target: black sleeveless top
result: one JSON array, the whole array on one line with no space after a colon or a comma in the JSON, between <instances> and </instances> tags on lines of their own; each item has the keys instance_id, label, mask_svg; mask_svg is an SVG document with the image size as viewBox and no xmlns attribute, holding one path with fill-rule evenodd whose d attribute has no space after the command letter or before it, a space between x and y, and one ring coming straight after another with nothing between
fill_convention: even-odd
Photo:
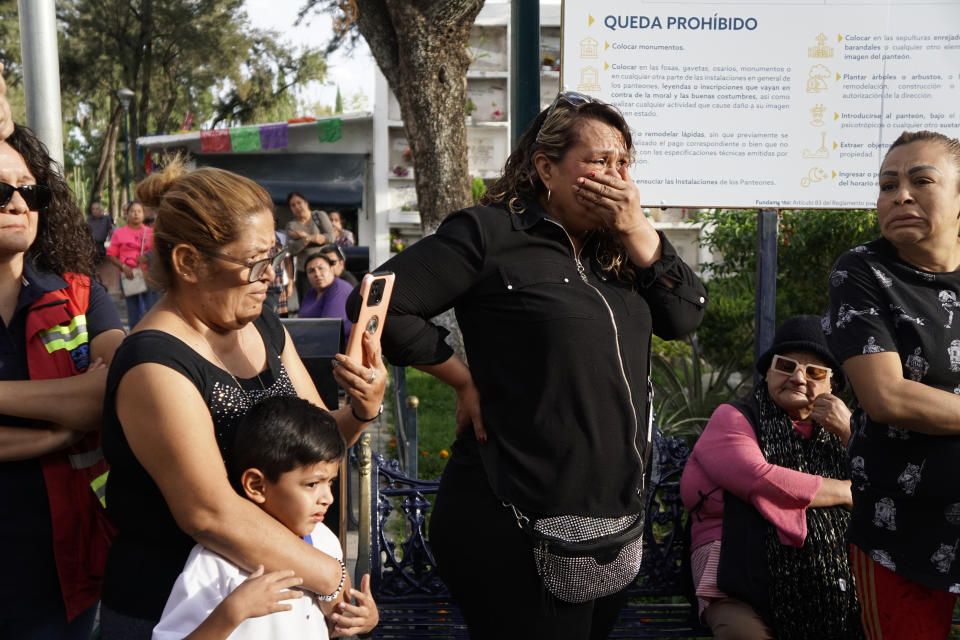
<instances>
[{"instance_id":1,"label":"black sleeveless top","mask_svg":"<svg viewBox=\"0 0 960 640\"><path fill-rule=\"evenodd\" d=\"M108 557L102 597L105 604L118 613L149 620L159 620L170 591L195 541L178 527L158 487L131 450L116 414L116 392L121 379L131 368L144 363L159 363L186 376L197 387L210 411L222 460L210 460L211 464L223 464L229 455L237 426L252 404L266 397L297 394L280 360L285 338L282 326L275 315L265 312L255 322L266 347L268 366L257 378L239 379L242 391L229 373L205 359L178 338L161 331L147 330L129 335L117 350L109 371L103 415L103 450L111 468L106 493L108 513L119 530ZM169 402L177 402L177 397L170 396Z\"/></svg>"}]
</instances>

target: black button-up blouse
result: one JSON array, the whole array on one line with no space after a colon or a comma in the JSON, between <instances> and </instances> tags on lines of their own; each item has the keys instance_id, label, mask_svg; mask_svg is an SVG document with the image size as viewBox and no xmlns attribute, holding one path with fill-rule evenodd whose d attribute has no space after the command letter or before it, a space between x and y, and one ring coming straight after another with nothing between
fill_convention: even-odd
<instances>
[{"instance_id":1,"label":"black button-up blouse","mask_svg":"<svg viewBox=\"0 0 960 640\"><path fill-rule=\"evenodd\" d=\"M446 331L428 320L453 306L464 340L468 363L481 397L481 409L489 440L479 449L490 484L498 497L539 515L573 514L612 517L641 511L648 455L648 374L651 331L666 340L686 335L699 325L706 305L706 289L662 235L662 258L648 269L634 268L635 282L625 282L600 269L596 259L596 237L588 238L578 257L564 229L535 203L527 203L526 211L518 216L498 206L476 207L452 213L436 232L406 249L381 267L398 274L383 339L384 353L392 364L425 365L442 363L453 354L444 340Z\"/></svg>"}]
</instances>

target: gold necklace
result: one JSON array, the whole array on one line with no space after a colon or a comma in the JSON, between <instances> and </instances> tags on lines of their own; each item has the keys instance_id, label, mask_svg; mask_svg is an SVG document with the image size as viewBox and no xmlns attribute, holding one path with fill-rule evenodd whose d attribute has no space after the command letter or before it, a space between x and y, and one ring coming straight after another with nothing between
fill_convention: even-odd
<instances>
[{"instance_id":1,"label":"gold necklace","mask_svg":"<svg viewBox=\"0 0 960 640\"><path fill-rule=\"evenodd\" d=\"M229 375L246 398L249 404L253 404L246 390L241 384L236 376L229 370L213 347L205 337L189 323L177 306L172 306L173 310L181 319L206 345L216 360L219 367ZM266 389L259 372L256 376L262 390ZM243 352L243 336L240 332L240 344L241 352Z\"/></svg>"}]
</instances>

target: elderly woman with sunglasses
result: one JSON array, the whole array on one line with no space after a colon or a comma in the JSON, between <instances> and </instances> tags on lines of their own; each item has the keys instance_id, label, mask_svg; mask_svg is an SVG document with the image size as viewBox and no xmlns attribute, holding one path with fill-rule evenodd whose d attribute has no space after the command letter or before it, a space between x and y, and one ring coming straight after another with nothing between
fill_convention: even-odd
<instances>
[{"instance_id":1,"label":"elderly woman with sunglasses","mask_svg":"<svg viewBox=\"0 0 960 640\"><path fill-rule=\"evenodd\" d=\"M650 333L673 339L697 328L707 301L703 286L665 238L644 217L638 191L628 172L634 150L629 127L615 108L580 94L564 93L539 114L508 158L501 178L490 187L480 205L452 213L437 230L383 265L398 274L384 334L384 350L393 364L412 364L452 386L457 395L457 438L441 482L429 533L440 573L459 604L473 638L606 638L622 603L618 591L637 574L623 575L624 581L592 580L574 595L547 584L538 572L532 538L517 525L525 518L564 516L579 524L592 517L632 522L643 512L650 447L648 384ZM453 306L462 332L470 368L444 342L446 332L429 319Z\"/></svg>"},{"instance_id":2,"label":"elderly woman with sunglasses","mask_svg":"<svg viewBox=\"0 0 960 640\"><path fill-rule=\"evenodd\" d=\"M790 318L777 329L772 346L757 360L757 370L763 377L746 397L717 407L689 457L681 481L681 496L692 517L691 543L693 576L702 619L711 628L715 638L769 639L862 638L845 539L852 494L844 449L850 434L850 410L834 393L845 386L844 374L828 348L818 316L807 315Z\"/></svg>"},{"instance_id":3,"label":"elderly woman with sunglasses","mask_svg":"<svg viewBox=\"0 0 960 640\"><path fill-rule=\"evenodd\" d=\"M149 638L174 583L193 545L198 542L247 570L263 565L267 572L292 569L309 592L322 595L351 594L343 563L310 547L273 518L237 494L228 481L223 460L229 460L236 426L251 406L266 397L295 395L324 406L286 331L272 312L263 308L266 292L286 254L271 255L275 239L271 196L261 187L245 178L220 169L203 168L189 173L176 161L138 185L138 196L157 211L153 276L164 285L165 294L121 345L110 369L104 407L104 451L111 466L106 505L119 531L107 560L101 617L104 640ZM368 338L363 345L371 368L338 355L333 375L352 397L350 406L331 409L348 444L354 442L381 407L386 375L376 343ZM338 631L351 636L350 613L337 610ZM360 593L361 606L372 604Z\"/></svg>"},{"instance_id":4,"label":"elderly woman with sunglasses","mask_svg":"<svg viewBox=\"0 0 960 640\"><path fill-rule=\"evenodd\" d=\"M849 451L853 483L850 549L869 638L947 638L960 588L960 480L960 238L960 140L929 131L905 132L893 142L881 164L878 177L877 217L882 237L841 255L830 276L831 311L825 322L831 347L848 375L856 398Z\"/></svg>"},{"instance_id":5,"label":"elderly woman with sunglasses","mask_svg":"<svg viewBox=\"0 0 960 640\"><path fill-rule=\"evenodd\" d=\"M9 123L2 77L0 80L0 149L0 414L0 545L5 551L3 578L0 582L0 636L7 638L55 638L87 640L93 627L111 529L97 495L106 470L98 444L107 368L124 335L115 304L95 278L94 246L67 184L41 142L28 129Z\"/></svg>"}]
</instances>

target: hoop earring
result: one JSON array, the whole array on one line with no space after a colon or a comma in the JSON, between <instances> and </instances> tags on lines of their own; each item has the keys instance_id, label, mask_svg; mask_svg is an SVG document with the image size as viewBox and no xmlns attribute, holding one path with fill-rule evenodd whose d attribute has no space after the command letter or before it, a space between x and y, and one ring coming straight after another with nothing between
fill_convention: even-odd
<instances>
[{"instance_id":1,"label":"hoop earring","mask_svg":"<svg viewBox=\"0 0 960 640\"><path fill-rule=\"evenodd\" d=\"M548 189L547 192L547 201L549 204L551 196L552 193L550 189Z\"/></svg>"}]
</instances>

